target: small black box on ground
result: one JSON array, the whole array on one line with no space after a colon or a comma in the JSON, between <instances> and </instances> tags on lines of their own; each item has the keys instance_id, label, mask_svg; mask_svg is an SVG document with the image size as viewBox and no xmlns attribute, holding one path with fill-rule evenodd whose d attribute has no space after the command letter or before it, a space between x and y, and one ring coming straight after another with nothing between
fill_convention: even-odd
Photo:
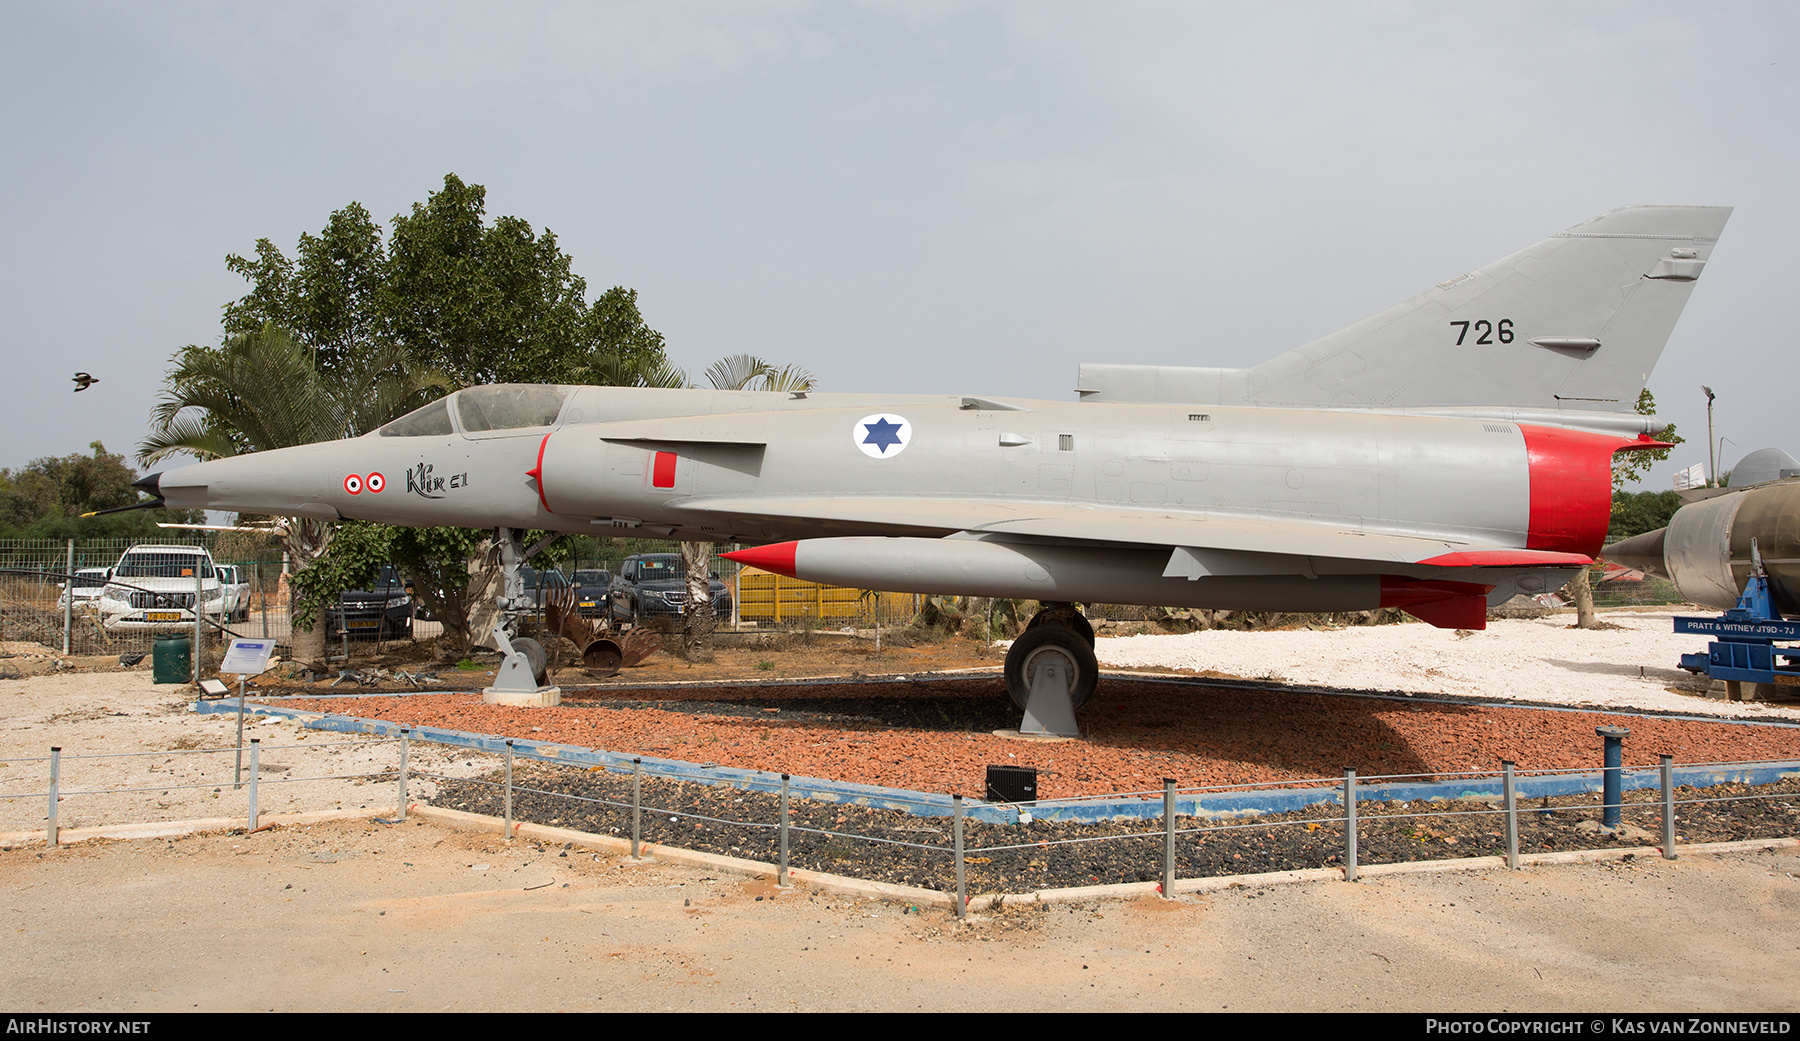
<instances>
[{"instance_id":1,"label":"small black box on ground","mask_svg":"<svg viewBox=\"0 0 1800 1041\"><path fill-rule=\"evenodd\" d=\"M1037 772L1034 768L1006 765L989 765L987 769L987 792L985 797L988 801L1009 802L1034 802L1037 794Z\"/></svg>"}]
</instances>

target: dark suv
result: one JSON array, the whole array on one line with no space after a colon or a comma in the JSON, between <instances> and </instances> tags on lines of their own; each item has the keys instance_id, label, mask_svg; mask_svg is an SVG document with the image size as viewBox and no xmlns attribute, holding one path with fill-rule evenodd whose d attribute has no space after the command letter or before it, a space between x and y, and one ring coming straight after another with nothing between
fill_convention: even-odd
<instances>
[{"instance_id":1,"label":"dark suv","mask_svg":"<svg viewBox=\"0 0 1800 1041\"><path fill-rule=\"evenodd\" d=\"M389 565L383 567L377 579L369 589L347 591L341 594L337 608L325 612L327 641L338 639L341 633L354 637L368 637L380 639L411 638L414 610L411 593L394 567Z\"/></svg>"},{"instance_id":2,"label":"dark suv","mask_svg":"<svg viewBox=\"0 0 1800 1041\"><path fill-rule=\"evenodd\" d=\"M680 554L645 554L627 557L612 583L609 598L610 616L615 620L641 624L658 619L672 619L681 615L687 596L685 568ZM729 588L712 572L709 584L717 617L728 619L732 613L732 602Z\"/></svg>"},{"instance_id":3,"label":"dark suv","mask_svg":"<svg viewBox=\"0 0 1800 1041\"><path fill-rule=\"evenodd\" d=\"M596 617L606 612L608 592L612 579L611 573L603 569L578 569L571 574L571 582L574 592L574 600L578 613L586 617Z\"/></svg>"}]
</instances>

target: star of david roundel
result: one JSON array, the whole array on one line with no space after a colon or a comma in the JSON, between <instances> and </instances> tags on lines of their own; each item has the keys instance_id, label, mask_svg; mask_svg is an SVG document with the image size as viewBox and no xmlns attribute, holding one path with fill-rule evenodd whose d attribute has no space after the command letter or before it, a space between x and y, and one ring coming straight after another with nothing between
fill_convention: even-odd
<instances>
[{"instance_id":1,"label":"star of david roundel","mask_svg":"<svg viewBox=\"0 0 1800 1041\"><path fill-rule=\"evenodd\" d=\"M904 450L910 441L912 433L911 425L904 417L894 414L874 414L863 418L854 424L851 438L860 451L872 458L883 459L895 457Z\"/></svg>"}]
</instances>

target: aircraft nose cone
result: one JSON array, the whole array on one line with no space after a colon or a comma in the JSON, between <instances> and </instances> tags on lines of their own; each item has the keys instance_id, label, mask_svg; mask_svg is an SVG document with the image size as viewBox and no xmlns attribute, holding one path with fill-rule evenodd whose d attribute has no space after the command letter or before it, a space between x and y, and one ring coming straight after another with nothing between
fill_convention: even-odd
<instances>
[{"instance_id":1,"label":"aircraft nose cone","mask_svg":"<svg viewBox=\"0 0 1800 1041\"><path fill-rule=\"evenodd\" d=\"M154 497L161 498L160 481L163 473L159 471L144 476L133 482L131 486L144 492Z\"/></svg>"}]
</instances>

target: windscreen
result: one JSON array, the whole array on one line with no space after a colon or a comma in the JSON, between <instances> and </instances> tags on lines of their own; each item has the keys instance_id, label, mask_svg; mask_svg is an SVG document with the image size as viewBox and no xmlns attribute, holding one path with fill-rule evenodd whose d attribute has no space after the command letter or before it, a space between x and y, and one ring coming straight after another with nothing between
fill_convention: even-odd
<instances>
[{"instance_id":1,"label":"windscreen","mask_svg":"<svg viewBox=\"0 0 1800 1041\"><path fill-rule=\"evenodd\" d=\"M174 553L134 552L125 554L115 571L115 576L120 578L141 577L192 577L197 563L203 563L205 558L195 554Z\"/></svg>"},{"instance_id":2,"label":"windscreen","mask_svg":"<svg viewBox=\"0 0 1800 1041\"><path fill-rule=\"evenodd\" d=\"M550 426L554 423L572 388L550 385L522 384L502 384L464 389L455 396L459 418L465 432L472 433Z\"/></svg>"},{"instance_id":3,"label":"windscreen","mask_svg":"<svg viewBox=\"0 0 1800 1041\"><path fill-rule=\"evenodd\" d=\"M429 404L387 424L379 429L380 436L391 437L446 435L454 433L449 412L448 399L444 398Z\"/></svg>"}]
</instances>

